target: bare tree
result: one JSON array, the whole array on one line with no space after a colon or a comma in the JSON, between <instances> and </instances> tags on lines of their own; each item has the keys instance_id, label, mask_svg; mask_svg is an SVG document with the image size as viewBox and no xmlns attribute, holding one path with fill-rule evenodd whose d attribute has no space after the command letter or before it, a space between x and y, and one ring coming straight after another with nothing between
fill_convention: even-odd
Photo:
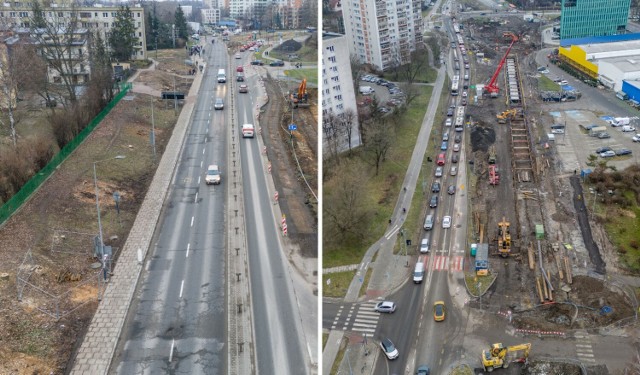
<instances>
[{"instance_id":1,"label":"bare tree","mask_svg":"<svg viewBox=\"0 0 640 375\"><path fill-rule=\"evenodd\" d=\"M325 142L327 153L324 157L326 159L334 159L335 163L339 163L338 156L338 147L339 143L338 130L338 120L333 112L329 112L325 115L323 115L322 126Z\"/></svg>"},{"instance_id":2,"label":"bare tree","mask_svg":"<svg viewBox=\"0 0 640 375\"><path fill-rule=\"evenodd\" d=\"M351 155L353 136L354 124L357 120L357 115L355 111L351 108L347 108L344 112L342 117L342 121L344 125L345 134L348 145L349 152Z\"/></svg>"},{"instance_id":3,"label":"bare tree","mask_svg":"<svg viewBox=\"0 0 640 375\"><path fill-rule=\"evenodd\" d=\"M370 164L375 167L375 175L377 176L379 172L379 167L386 158L386 155L392 144L395 134L392 127L388 127L388 121L383 117L377 117L368 123L364 137L363 137L366 141L364 149L366 153L369 157L364 159Z\"/></svg>"},{"instance_id":4,"label":"bare tree","mask_svg":"<svg viewBox=\"0 0 640 375\"><path fill-rule=\"evenodd\" d=\"M38 10L34 5L31 23L31 32L30 36L38 47L40 55L45 58L48 64L48 75L50 79L57 80L56 84L63 89L64 95L60 96L65 107L76 102L78 86L84 82L78 82L78 75L73 73L84 71L84 68L89 66L89 55L83 47L89 42L90 32L79 28L78 12L74 5L69 11L60 12L56 11L45 13L42 9ZM66 19L64 15L70 16Z\"/></svg>"},{"instance_id":5,"label":"bare tree","mask_svg":"<svg viewBox=\"0 0 640 375\"><path fill-rule=\"evenodd\" d=\"M324 203L324 214L323 219L327 235L326 238L341 242L346 241L361 240L364 236L365 230L368 226L371 215L366 205L362 191L362 185L366 183L368 177L363 169L352 163L343 163L336 172L335 185L330 182L325 190Z\"/></svg>"},{"instance_id":6,"label":"bare tree","mask_svg":"<svg viewBox=\"0 0 640 375\"><path fill-rule=\"evenodd\" d=\"M317 1L313 0L303 0L302 4L299 10L300 27L317 27L318 13L318 6Z\"/></svg>"}]
</instances>

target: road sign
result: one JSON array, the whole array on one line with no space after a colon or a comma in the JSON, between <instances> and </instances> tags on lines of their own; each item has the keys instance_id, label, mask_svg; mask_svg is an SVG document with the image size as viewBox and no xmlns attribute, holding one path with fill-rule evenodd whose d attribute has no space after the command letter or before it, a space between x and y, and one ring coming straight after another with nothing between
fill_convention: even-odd
<instances>
[{"instance_id":1,"label":"road sign","mask_svg":"<svg viewBox=\"0 0 640 375\"><path fill-rule=\"evenodd\" d=\"M288 128L288 130L293 131L297 130L297 125L295 124L290 124Z\"/></svg>"}]
</instances>

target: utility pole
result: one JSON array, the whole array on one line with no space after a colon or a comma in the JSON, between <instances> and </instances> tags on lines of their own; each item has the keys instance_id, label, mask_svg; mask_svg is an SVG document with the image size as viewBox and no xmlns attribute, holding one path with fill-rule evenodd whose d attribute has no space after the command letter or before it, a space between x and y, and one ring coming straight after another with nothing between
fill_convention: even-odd
<instances>
[{"instance_id":1,"label":"utility pole","mask_svg":"<svg viewBox=\"0 0 640 375\"><path fill-rule=\"evenodd\" d=\"M173 86L174 104L174 114L178 115L177 114L177 95L176 88L175 75L173 75ZM174 41L175 43L175 40Z\"/></svg>"},{"instance_id":2,"label":"utility pole","mask_svg":"<svg viewBox=\"0 0 640 375\"><path fill-rule=\"evenodd\" d=\"M156 153L155 134L154 113L153 98L153 96L151 99L151 112L152 128L150 136L150 140L152 145L153 151L153 155L154 161L156 157Z\"/></svg>"},{"instance_id":3,"label":"utility pole","mask_svg":"<svg viewBox=\"0 0 640 375\"><path fill-rule=\"evenodd\" d=\"M172 27L172 35L173 45L173 49L177 48L176 47L175 44L176 46L176 35L175 24L173 24Z\"/></svg>"}]
</instances>

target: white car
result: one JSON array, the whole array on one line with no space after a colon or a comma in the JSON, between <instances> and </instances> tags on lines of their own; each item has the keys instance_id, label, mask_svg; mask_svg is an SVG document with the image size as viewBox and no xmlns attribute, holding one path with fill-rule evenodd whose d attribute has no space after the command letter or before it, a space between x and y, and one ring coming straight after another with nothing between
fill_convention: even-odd
<instances>
[{"instance_id":1,"label":"white car","mask_svg":"<svg viewBox=\"0 0 640 375\"><path fill-rule=\"evenodd\" d=\"M453 150L455 152L459 152L460 150L460 144L458 143L454 143Z\"/></svg>"},{"instance_id":2,"label":"white car","mask_svg":"<svg viewBox=\"0 0 640 375\"><path fill-rule=\"evenodd\" d=\"M422 239L420 247L420 253L428 253L430 249L428 248L430 247L429 240L428 238L423 238L425 239Z\"/></svg>"},{"instance_id":3,"label":"white car","mask_svg":"<svg viewBox=\"0 0 640 375\"><path fill-rule=\"evenodd\" d=\"M376 312L387 313L392 313L396 310L396 306L394 302L390 301L382 301L378 303L377 303L374 309Z\"/></svg>"},{"instance_id":4,"label":"white car","mask_svg":"<svg viewBox=\"0 0 640 375\"><path fill-rule=\"evenodd\" d=\"M450 228L451 226L451 216L444 216L442 223L442 227L445 229Z\"/></svg>"},{"instance_id":5,"label":"white car","mask_svg":"<svg viewBox=\"0 0 640 375\"><path fill-rule=\"evenodd\" d=\"M221 183L221 174L218 166L214 164L208 166L207 173L205 178L205 182L207 185L212 184L216 185Z\"/></svg>"},{"instance_id":6,"label":"white car","mask_svg":"<svg viewBox=\"0 0 640 375\"><path fill-rule=\"evenodd\" d=\"M452 120L451 118L447 118L445 122L445 126L448 127L452 126Z\"/></svg>"},{"instance_id":7,"label":"white car","mask_svg":"<svg viewBox=\"0 0 640 375\"><path fill-rule=\"evenodd\" d=\"M399 354L398 350L396 348L390 339L386 338L382 340L381 339L380 346L381 348L388 359L391 360L398 358Z\"/></svg>"},{"instance_id":8,"label":"white car","mask_svg":"<svg viewBox=\"0 0 640 375\"><path fill-rule=\"evenodd\" d=\"M635 142L640 142L640 134L636 134L633 138L632 136L632 141Z\"/></svg>"},{"instance_id":9,"label":"white car","mask_svg":"<svg viewBox=\"0 0 640 375\"><path fill-rule=\"evenodd\" d=\"M443 173L443 168L440 166L436 168L435 173L435 177L442 177Z\"/></svg>"},{"instance_id":10,"label":"white car","mask_svg":"<svg viewBox=\"0 0 640 375\"><path fill-rule=\"evenodd\" d=\"M238 53L235 54L235 59L241 59L241 55Z\"/></svg>"}]
</instances>

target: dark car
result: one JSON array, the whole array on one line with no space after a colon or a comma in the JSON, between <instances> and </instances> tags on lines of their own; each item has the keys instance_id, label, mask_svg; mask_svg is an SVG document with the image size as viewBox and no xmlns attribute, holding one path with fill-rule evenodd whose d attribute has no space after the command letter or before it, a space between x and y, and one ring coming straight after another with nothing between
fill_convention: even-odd
<instances>
[{"instance_id":1,"label":"dark car","mask_svg":"<svg viewBox=\"0 0 640 375\"><path fill-rule=\"evenodd\" d=\"M438 204L438 196L436 195L432 195L429 206L431 207L429 208L436 208Z\"/></svg>"},{"instance_id":2,"label":"dark car","mask_svg":"<svg viewBox=\"0 0 640 375\"><path fill-rule=\"evenodd\" d=\"M632 154L632 151L628 149L621 149L617 151L616 150L616 155L619 156L628 155Z\"/></svg>"},{"instance_id":3,"label":"dark car","mask_svg":"<svg viewBox=\"0 0 640 375\"><path fill-rule=\"evenodd\" d=\"M459 158L458 154L453 154L452 158L451 162L452 160L452 163L458 163L459 159Z\"/></svg>"},{"instance_id":4,"label":"dark car","mask_svg":"<svg viewBox=\"0 0 640 375\"><path fill-rule=\"evenodd\" d=\"M237 81L240 82L244 82L244 76L242 74L238 74L237 77Z\"/></svg>"},{"instance_id":5,"label":"dark car","mask_svg":"<svg viewBox=\"0 0 640 375\"><path fill-rule=\"evenodd\" d=\"M285 65L283 61L279 60L278 60L271 62L269 65L273 67L285 66L283 65Z\"/></svg>"},{"instance_id":6,"label":"dark car","mask_svg":"<svg viewBox=\"0 0 640 375\"><path fill-rule=\"evenodd\" d=\"M456 143L460 143L462 139L460 134L456 134L456 136L454 138L454 142Z\"/></svg>"},{"instance_id":7,"label":"dark car","mask_svg":"<svg viewBox=\"0 0 640 375\"><path fill-rule=\"evenodd\" d=\"M454 108L454 106L450 106L447 111L447 116L451 117L452 115L453 117L454 111L455 106Z\"/></svg>"},{"instance_id":8,"label":"dark car","mask_svg":"<svg viewBox=\"0 0 640 375\"><path fill-rule=\"evenodd\" d=\"M265 63L260 60L253 60L252 62L251 60L251 65L256 65L260 66L265 65L263 64Z\"/></svg>"},{"instance_id":9,"label":"dark car","mask_svg":"<svg viewBox=\"0 0 640 375\"><path fill-rule=\"evenodd\" d=\"M601 147L597 149L594 151L598 154L600 154L607 151L611 151L612 149L609 147Z\"/></svg>"},{"instance_id":10,"label":"dark car","mask_svg":"<svg viewBox=\"0 0 640 375\"><path fill-rule=\"evenodd\" d=\"M433 182L432 187L432 189L431 189L433 193L437 193L440 192L440 183L436 181L437 182Z\"/></svg>"},{"instance_id":11,"label":"dark car","mask_svg":"<svg viewBox=\"0 0 640 375\"><path fill-rule=\"evenodd\" d=\"M447 192L450 196L451 195L455 194L456 189L455 186L456 185L450 185L447 190Z\"/></svg>"}]
</instances>

